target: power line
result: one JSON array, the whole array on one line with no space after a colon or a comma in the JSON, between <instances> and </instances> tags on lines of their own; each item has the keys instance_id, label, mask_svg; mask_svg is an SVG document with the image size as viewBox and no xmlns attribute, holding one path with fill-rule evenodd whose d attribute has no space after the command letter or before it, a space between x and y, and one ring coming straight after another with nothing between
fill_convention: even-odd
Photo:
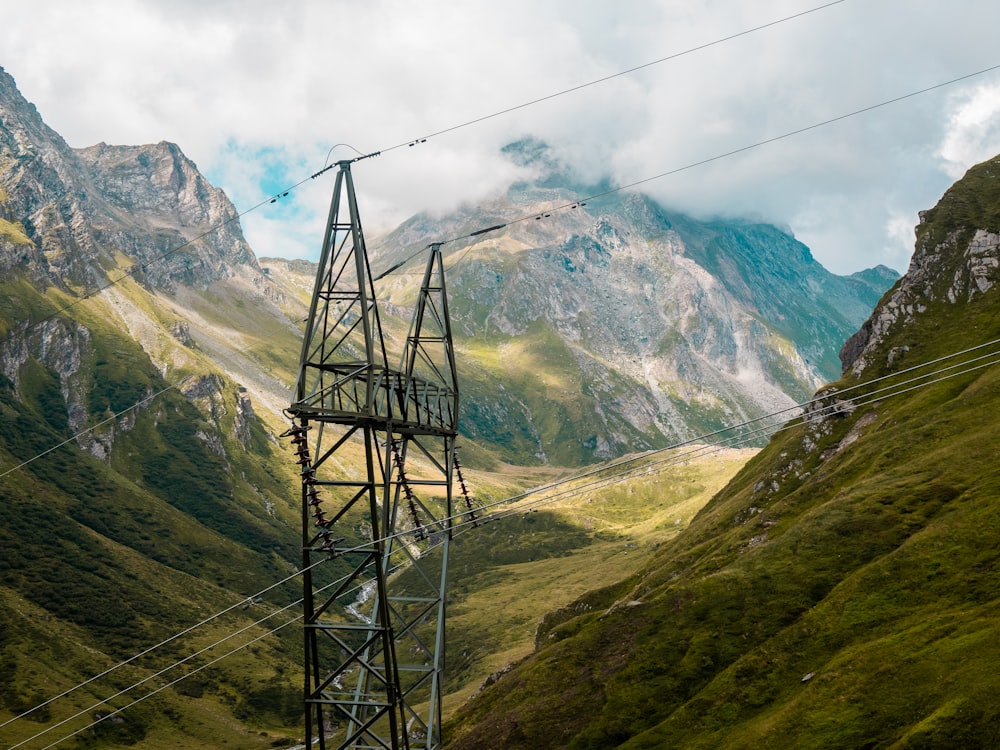
<instances>
[{"instance_id":1,"label":"power line","mask_svg":"<svg viewBox=\"0 0 1000 750\"><path fill-rule=\"evenodd\" d=\"M479 518L478 522L497 521L528 508L539 508L568 495L589 491L615 483L640 471L647 471L656 466L667 466L724 449L746 444L764 432L773 434L800 426L821 417L842 412L844 407L839 403L844 395L895 378L998 344L1000 339L990 341L839 390L831 390L807 402L696 437L671 446L566 478L476 509L480 512L491 507L505 505L609 471L613 473L583 485L569 486L554 495L546 495L529 503L499 510ZM1000 349L860 394L850 400L855 408L898 396L966 374L1000 364ZM762 425L749 432L723 440L721 444L700 445L689 451L614 472L657 454L702 442L707 438L784 414L794 409L825 402L835 399L802 417L803 421L791 420L779 426ZM11 747L12 750L134 689L284 611L299 603L294 602L149 676L135 684ZM295 618L192 671L130 704L134 704L186 678L299 619ZM438 520L442 523L459 520L449 528L464 533L473 527L467 511ZM232 610L235 605L125 662L121 666ZM46 705L90 683L113 670L108 671L42 704ZM300 571L261 592L265 593L304 572ZM85 727L46 746L45 750L89 727ZM379 540L383 542L402 537L411 532L401 532ZM341 550L341 554L361 551L364 547ZM100 721L122 711L123 707L104 717ZM393 567L395 571L405 566L405 562ZM336 586L343 578L324 587ZM433 550L438 544L432 544L427 551ZM0 725L4 726L24 714ZM361 589L363 583L351 591Z\"/></svg>"},{"instance_id":2,"label":"power line","mask_svg":"<svg viewBox=\"0 0 1000 750\"><path fill-rule=\"evenodd\" d=\"M780 425L763 425L745 434L726 439L717 444L702 446L690 451L624 470L579 486L571 486L553 495L546 495L537 500L485 516L480 521L498 520L514 514L524 512L524 508L535 508L554 502L563 497L609 485L654 466L671 465L723 449L745 446L761 435L773 435L806 424L810 421L842 412L843 408L834 403L809 414L805 421L792 420ZM891 386L863 395L866 400L852 402L854 407L864 406L907 393L957 377L1000 364L1000 350L988 355ZM574 476L519 495L515 499L522 499L542 491L546 492L577 480L580 476ZM945 375L939 374L958 367L965 368ZM921 383L915 382L935 375L941 376ZM898 387L907 383L916 383L905 388ZM964 367L972 362L980 362L974 366ZM509 499L500 502L495 505L510 503ZM641 459L651 454L644 454ZM987 362L980 361L989 358Z\"/></svg>"},{"instance_id":3,"label":"power line","mask_svg":"<svg viewBox=\"0 0 1000 750\"><path fill-rule=\"evenodd\" d=\"M266 205L275 203L303 185L335 167L336 163L328 164L330 156L337 147L344 146L359 154L349 161L355 162L383 154L405 146L414 146L425 142L431 138L458 130L602 83L770 28L792 20L806 16L842 3L847 0L834 0L827 3L772 21L615 73L476 118L366 154L349 144L339 143L330 148L324 165L320 170L284 189L261 200L256 204L210 227L191 239L185 241L150 260L132 266L115 279L110 279L47 316L35 321L32 325L38 325L68 311L77 305L126 280L188 247L200 240Z\"/></svg>"},{"instance_id":4,"label":"power line","mask_svg":"<svg viewBox=\"0 0 1000 750\"><path fill-rule=\"evenodd\" d=\"M595 199L632 187L682 171L755 148L764 145L826 125L893 103L939 88L988 72L995 70L1000 66L994 66L989 68L938 84L874 105L812 125L777 136L719 155L650 177L645 178L632 183L627 184L615 189L596 194L581 200L585 201ZM58 314L67 310L82 301L97 294L118 283L131 274L134 270L147 268L153 263L163 259L227 224L268 203L274 203L277 197L282 197L288 194L288 191L268 200L264 200L255 206L237 215L206 231L197 237L169 251L158 258L139 265L134 267L117 279L111 281L106 285L97 290L78 299L66 307L49 317L53 317ZM176 386L172 385L163 389L132 406L110 417L65 441L10 469L0 474L0 479L13 471L26 465L32 461L66 444L95 429L101 425L126 413L131 410L140 406L166 391ZM561 95L620 75L637 70L641 68L671 59L685 53L678 53L680 54L666 58L617 74L586 84L531 102L525 104L513 109L516 109L527 106L552 97ZM530 215L513 221L503 225L492 226L445 242L450 242L471 237L480 234L502 228L511 224L526 220L535 217L535 213ZM711 43L714 44L764 28L781 22L780 20L754 29ZM787 18L782 20L786 20L810 13L815 11L845 1L843 0L835 0L837 1ZM488 118L480 118L478 119L431 135L435 135L453 130ZM551 211L574 207L583 201L575 201L549 210ZM313 179L332 167L332 164L308 178ZM289 190L296 188L308 180L303 180L290 188ZM712 45L703 45L687 52L690 52ZM496 116L512 110L505 110L489 117ZM980 366L985 368L995 363L991 362ZM931 382L937 382L951 376L947 376ZM906 391L913 390L921 386L915 386L912 388L906 389ZM597 471L606 471L608 467L605 467ZM968 372L979 367L963 371ZM399 147L395 146L387 150ZM379 278L387 274L382 274ZM670 449L677 447L673 446Z\"/></svg>"},{"instance_id":5,"label":"power line","mask_svg":"<svg viewBox=\"0 0 1000 750\"><path fill-rule=\"evenodd\" d=\"M841 3L846 0L834 0L825 4L738 32L643 64L556 92L516 105L420 136L360 157L353 161L380 155L404 147L411 147L421 144L434 137L448 133L544 102L666 62L731 41L828 8Z\"/></svg>"},{"instance_id":6,"label":"power line","mask_svg":"<svg viewBox=\"0 0 1000 750\"><path fill-rule=\"evenodd\" d=\"M19 719L25 718L29 714L69 695L161 648L231 612L246 603L264 595L285 584L325 561L321 560L309 568L298 571L248 597L244 597L230 607L220 611L140 652L106 669L100 673L72 687L18 715L16 715L0 724L0 729Z\"/></svg>"},{"instance_id":7,"label":"power line","mask_svg":"<svg viewBox=\"0 0 1000 750\"><path fill-rule=\"evenodd\" d=\"M188 655L130 685L86 708L44 729L8 748L10 750L20 747L90 712L115 699L123 696L198 656L208 652L231 639L302 603L301 598L245 626ZM134 700L127 706L115 709L96 720L47 745L43 750L50 748L122 712L128 708L186 679L261 640L302 619L302 615L298 615L293 618L208 662L195 668L181 676ZM317 591L325 591L348 580L350 576L346 575L321 587ZM360 592L373 578L343 592L342 597ZM97 678L92 679L53 699L55 700L88 684ZM396 572L406 565L401 563L393 567L392 573ZM199 626L231 610L231 608L199 624ZM324 559L309 567L314 568L328 560ZM51 700L32 709L28 713L52 702ZM264 591L270 590L290 579L286 579ZM27 715L23 714L10 720L4 724ZM293 575L295 577L304 573L305 569ZM149 653L150 649L142 653Z\"/></svg>"},{"instance_id":8,"label":"power line","mask_svg":"<svg viewBox=\"0 0 1000 750\"><path fill-rule=\"evenodd\" d=\"M24 467L61 447L66 445L95 430L101 426L147 404L167 391L180 387L176 384L171 384L148 396L138 402L117 413L110 416L79 432L57 444L14 466L0 473L0 480L15 471Z\"/></svg>"},{"instance_id":9,"label":"power line","mask_svg":"<svg viewBox=\"0 0 1000 750\"><path fill-rule=\"evenodd\" d=\"M468 239L505 228L528 220L547 218L551 213L580 207L589 202L695 168L839 122L893 104L1000 69L998 64L939 83L935 84L827 119L696 161L653 175L635 180L626 184L567 202L547 209L541 212L536 211L503 223L496 224L448 239L440 240L441 245ZM376 277L381 278L391 273L416 256L419 252L410 256L400 264ZM461 258L452 264L453 269L464 257L465 253Z\"/></svg>"},{"instance_id":10,"label":"power line","mask_svg":"<svg viewBox=\"0 0 1000 750\"><path fill-rule=\"evenodd\" d=\"M40 750L49 750L64 741L71 738L103 721L121 713L127 709L175 685L205 669L254 644L301 619L300 615L287 621L278 627L266 632L194 669L168 683L159 686L145 695L139 696L126 706L116 708L104 715L99 719L64 736L45 746ZM16 745L11 746L10 750L20 746L42 735L46 732L41 732ZM100 706L103 702L96 704L91 709Z\"/></svg>"},{"instance_id":11,"label":"power line","mask_svg":"<svg viewBox=\"0 0 1000 750\"><path fill-rule=\"evenodd\" d=\"M945 367L870 391L858 392L868 387L970 353L1000 344L1000 338L987 342L845 388L823 392L820 396L744 422L732 425L632 457L549 483L480 508L481 509L514 503L522 499L577 481L640 462L653 456L704 442L714 437L815 405L821 407L808 413L808 420L840 412L844 407L838 404L847 394L858 394L846 399L856 406L861 406L908 392L996 364L1000 361L1000 349ZM752 439L766 433L789 429L803 423L792 420L775 429L773 425L759 426L747 434ZM742 440L745 435L738 435L728 440ZM959 368L966 368L946 375L942 374ZM722 440L722 447L727 447L726 440ZM940 376L925 383L919 382ZM645 469L646 464L634 470ZM626 469L620 474L627 474L630 470Z\"/></svg>"}]
</instances>

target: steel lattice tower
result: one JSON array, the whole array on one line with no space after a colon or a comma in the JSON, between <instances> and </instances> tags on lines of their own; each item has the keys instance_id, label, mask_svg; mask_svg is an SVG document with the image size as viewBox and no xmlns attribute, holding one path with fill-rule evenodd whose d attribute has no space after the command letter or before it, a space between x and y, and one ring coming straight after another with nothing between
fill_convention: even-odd
<instances>
[{"instance_id":1,"label":"steel lattice tower","mask_svg":"<svg viewBox=\"0 0 1000 750\"><path fill-rule=\"evenodd\" d=\"M301 465L304 591L306 747L334 745L339 748L440 748L441 680L443 670L446 575L452 524L458 389L440 245L432 245L399 368L390 368L348 160L339 162L336 180L304 338L294 399L288 411L293 420L290 435ZM319 583L313 569L324 558L336 558L340 569L348 562L349 572L327 588Z\"/></svg>"}]
</instances>

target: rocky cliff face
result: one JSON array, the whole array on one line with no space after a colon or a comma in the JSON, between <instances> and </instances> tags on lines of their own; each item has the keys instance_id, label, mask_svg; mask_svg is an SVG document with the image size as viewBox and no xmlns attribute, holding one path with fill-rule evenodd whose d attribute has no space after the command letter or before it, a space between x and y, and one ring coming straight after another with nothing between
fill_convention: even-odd
<instances>
[{"instance_id":1,"label":"rocky cliff face","mask_svg":"<svg viewBox=\"0 0 1000 750\"><path fill-rule=\"evenodd\" d=\"M177 368L212 369L210 362L197 363L198 342L232 338L208 315L187 321L184 307L197 304L201 293L212 286L217 297L249 296L261 302L263 317L279 326L289 322L278 306L288 302L266 276L241 233L235 209L222 190L212 186L175 144L163 142L144 146L110 146L104 143L74 150L43 122L36 109L19 94L12 78L0 69L0 281L13 284L22 279L39 292L53 285L79 304L100 288L108 290L94 300L109 324L140 343L162 374ZM28 357L49 365L47 351L40 333L69 323L50 321L33 330L25 326L28 315L15 293L7 304L11 328L0 346L0 366L16 385ZM73 414L81 414L79 378L64 367L56 367ZM81 333L63 349L77 352L79 361L94 360L87 327L74 323ZM259 367L246 360L243 368L227 368L232 378L260 384ZM153 307L118 283L125 279L162 298ZM254 392L271 402L275 387ZM93 436L81 438L94 451ZM73 428L83 429L83 421L72 419Z\"/></svg>"},{"instance_id":2,"label":"rocky cliff face","mask_svg":"<svg viewBox=\"0 0 1000 750\"><path fill-rule=\"evenodd\" d=\"M211 186L175 144L163 142L147 146L109 146L104 143L76 151L94 186L123 226L100 227L95 234L105 247L113 247L134 259L141 268L139 277L155 288L172 288L178 284L203 289L218 280L240 272L259 271L255 257L242 235L236 217L236 210L222 190Z\"/></svg>"},{"instance_id":3,"label":"rocky cliff face","mask_svg":"<svg viewBox=\"0 0 1000 750\"><path fill-rule=\"evenodd\" d=\"M280 309L288 302L263 273L240 231L233 206L173 144L71 149L18 93L12 79L0 69L0 618L0 713L4 722L45 699L52 684L72 685L190 625L192 611L215 612L287 575L299 554L295 470L273 438L274 392L285 390L287 377L267 373L252 353L277 331L297 342L295 322ZM281 678L257 680L238 690L247 715L276 698L291 709L267 721L270 726L296 726L300 692ZM89 735L97 744L110 737L133 744L158 725L158 715L140 709L110 728L97 727ZM240 721L232 717L232 728L185 731L195 746L247 736ZM259 653L270 674L291 674L296 662L277 642ZM245 679L224 665L212 690L224 692ZM187 699L173 693L162 696L164 712L179 716ZM21 726L5 739L30 736ZM94 694L115 693L104 683ZM177 644L168 661L189 645ZM36 676L43 671L49 676L42 687ZM66 716L55 706L52 720Z\"/></svg>"}]
</instances>

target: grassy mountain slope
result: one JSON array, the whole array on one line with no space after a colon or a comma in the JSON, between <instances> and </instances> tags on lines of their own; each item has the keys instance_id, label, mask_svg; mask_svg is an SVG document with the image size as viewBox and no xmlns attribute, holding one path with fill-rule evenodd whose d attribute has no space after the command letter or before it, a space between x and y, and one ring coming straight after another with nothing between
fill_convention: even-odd
<instances>
[{"instance_id":1,"label":"grassy mountain slope","mask_svg":"<svg viewBox=\"0 0 1000 750\"><path fill-rule=\"evenodd\" d=\"M679 532L718 489L754 454L752 450L729 450L685 457L675 452L634 462L629 479L603 483L604 473L570 483L531 498L532 507L515 508L503 518L459 534L451 550L446 705L453 708L469 697L489 675L503 670L532 651L540 619L548 611L568 606L579 596L598 585L643 568L662 544ZM671 486L669 492L662 492L663 483Z\"/></svg>"},{"instance_id":2,"label":"grassy mountain slope","mask_svg":"<svg viewBox=\"0 0 1000 750\"><path fill-rule=\"evenodd\" d=\"M1000 543L1000 474L993 447L1000 436L1000 372L992 366L871 403L855 395L856 409L814 419L779 433L646 569L616 585L584 597L563 616L548 619L541 648L464 707L449 728L449 748L761 748L918 748L995 747L1000 741L1000 717L993 698L1000 687L1000 627L997 622ZM1000 295L996 259L1000 251L1000 159L978 166L923 217L912 268L872 316L868 334L837 390L1000 337Z\"/></svg>"},{"instance_id":3,"label":"grassy mountain slope","mask_svg":"<svg viewBox=\"0 0 1000 750\"><path fill-rule=\"evenodd\" d=\"M206 381L213 386L204 397L216 400L215 423L177 388L171 388L139 345L104 322L104 306L92 302L76 314L90 326L53 318L24 334L25 356L17 370L18 382L0 375L0 455L5 470L0 482L0 597L5 603L5 626L0 629L0 660L5 686L0 696L0 717L9 718L188 627L208 615L236 606L231 614L34 715L35 721L20 721L0 728L0 738L21 741L53 722L69 722L28 747L40 747L97 718L89 706L237 628L249 626L272 606L294 600L296 585L290 584L254 607L237 607L243 598L289 575L299 534L287 519L296 517L286 490L292 477L284 456L272 447L261 422L247 415L237 431L239 389L219 375ZM239 656L174 690L166 691L85 735L133 743L151 735L159 738L146 747L199 745L221 736L245 741L248 725L265 732L253 744L267 745L267 730L286 732L298 722L297 690L288 670L297 663L296 633L260 644L252 661ZM4 283L3 326L9 332L23 325L25 308L49 316L54 305L26 285ZM82 447L72 436L70 411L93 427ZM121 708L165 681L155 680L142 690L108 702L109 707ZM203 728L163 718L188 713L206 716ZM170 681L218 654L217 650L169 674ZM200 709L189 706L194 691L208 699ZM60 367L59 356L78 359L71 368ZM13 300L17 304L18 324L8 317ZM20 339L7 337L3 354L9 358L11 342ZM266 629L252 626L248 633L259 637Z\"/></svg>"}]
</instances>

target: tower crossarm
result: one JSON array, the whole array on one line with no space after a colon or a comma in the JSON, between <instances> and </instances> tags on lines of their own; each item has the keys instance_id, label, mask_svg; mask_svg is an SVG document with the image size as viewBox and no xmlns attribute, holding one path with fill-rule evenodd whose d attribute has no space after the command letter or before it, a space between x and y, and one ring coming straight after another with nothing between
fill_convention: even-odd
<instances>
[{"instance_id":1,"label":"tower crossarm","mask_svg":"<svg viewBox=\"0 0 1000 750\"><path fill-rule=\"evenodd\" d=\"M322 371L317 390L288 408L289 414L298 419L349 425L365 420L386 424L410 434L453 435L457 432L457 392L448 385L390 369L386 369L364 363L340 363L315 365L315 369Z\"/></svg>"}]
</instances>

